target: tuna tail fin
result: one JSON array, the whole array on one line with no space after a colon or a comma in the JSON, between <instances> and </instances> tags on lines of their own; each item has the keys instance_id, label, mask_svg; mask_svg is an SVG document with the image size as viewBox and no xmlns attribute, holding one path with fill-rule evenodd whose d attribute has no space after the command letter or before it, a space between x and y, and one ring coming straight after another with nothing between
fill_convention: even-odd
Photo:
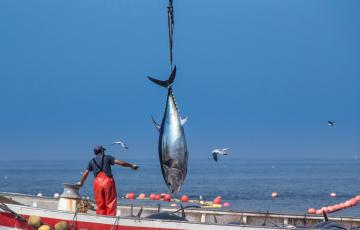
<instances>
[{"instance_id":1,"label":"tuna tail fin","mask_svg":"<svg viewBox=\"0 0 360 230\"><path fill-rule=\"evenodd\" d=\"M159 80L148 76L149 79L153 82L163 87L167 88L171 87L171 86L173 83L175 78L176 72L176 66L175 66L170 75L168 80L162 81L164 80Z\"/></svg>"}]
</instances>

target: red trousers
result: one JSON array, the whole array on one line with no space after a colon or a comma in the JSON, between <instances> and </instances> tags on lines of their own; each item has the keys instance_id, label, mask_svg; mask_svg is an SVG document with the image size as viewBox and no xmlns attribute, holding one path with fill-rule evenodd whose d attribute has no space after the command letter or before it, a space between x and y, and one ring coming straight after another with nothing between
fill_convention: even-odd
<instances>
[{"instance_id":1,"label":"red trousers","mask_svg":"<svg viewBox=\"0 0 360 230\"><path fill-rule=\"evenodd\" d=\"M117 196L115 184L114 180L112 177L108 177L104 172L100 172L96 177L94 181L94 194L97 207L96 213L102 215L107 215L114 216L116 215L117 207Z\"/></svg>"}]
</instances>

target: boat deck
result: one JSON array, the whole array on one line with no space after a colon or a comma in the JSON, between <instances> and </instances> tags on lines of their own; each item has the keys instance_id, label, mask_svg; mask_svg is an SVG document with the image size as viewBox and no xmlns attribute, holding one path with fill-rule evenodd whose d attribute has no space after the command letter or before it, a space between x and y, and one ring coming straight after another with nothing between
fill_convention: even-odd
<instances>
[{"instance_id":1,"label":"boat deck","mask_svg":"<svg viewBox=\"0 0 360 230\"><path fill-rule=\"evenodd\" d=\"M190 223L203 225L207 225L207 229L213 229L209 226L222 226L222 229L231 229L234 227L246 229L271 229L294 228L308 228L323 221L325 219L321 216L309 215L304 216L275 213L243 212L223 210L212 210L200 208L190 208L185 210L186 218L186 223ZM25 209L40 210L52 212L57 212L58 198L42 197L21 194L5 193L0 193L0 198L1 196L0 202L6 203L15 208ZM118 204L118 214L119 218L126 218L141 220L147 220L146 217L159 211L158 207L151 205L144 205L144 203L136 202L133 204ZM329 220L341 224L349 229L353 228L360 227L360 218L348 217L329 217ZM161 212L173 212L179 208L166 206L161 206ZM89 217L96 217L94 210L90 210L85 214L80 214ZM142 208L142 213L140 218L134 217L138 212ZM193 228L189 224L189 228L184 229L201 229L199 227Z\"/></svg>"}]
</instances>

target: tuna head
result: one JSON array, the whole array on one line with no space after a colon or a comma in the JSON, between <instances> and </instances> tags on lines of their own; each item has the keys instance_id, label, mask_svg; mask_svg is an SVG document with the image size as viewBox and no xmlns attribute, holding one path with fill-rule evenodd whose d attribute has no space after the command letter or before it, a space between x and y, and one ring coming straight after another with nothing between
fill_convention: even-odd
<instances>
[{"instance_id":1,"label":"tuna head","mask_svg":"<svg viewBox=\"0 0 360 230\"><path fill-rule=\"evenodd\" d=\"M185 176L186 171L183 170L176 166L181 166L176 164L176 161L170 160L163 165L164 178L168 187L172 194L173 193L178 193L182 184L184 180L186 175Z\"/></svg>"}]
</instances>

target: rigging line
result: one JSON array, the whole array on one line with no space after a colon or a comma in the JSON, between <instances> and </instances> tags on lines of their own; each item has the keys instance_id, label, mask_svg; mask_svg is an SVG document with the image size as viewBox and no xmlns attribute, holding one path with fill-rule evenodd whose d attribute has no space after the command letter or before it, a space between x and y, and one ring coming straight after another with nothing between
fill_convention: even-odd
<instances>
[{"instance_id":1,"label":"rigging line","mask_svg":"<svg viewBox=\"0 0 360 230\"><path fill-rule=\"evenodd\" d=\"M171 72L173 68L173 50L172 52L173 46L173 40L174 22L174 15L173 0L169 0L169 4L167 8L168 8L168 35L169 39L170 57L170 62Z\"/></svg>"}]
</instances>

